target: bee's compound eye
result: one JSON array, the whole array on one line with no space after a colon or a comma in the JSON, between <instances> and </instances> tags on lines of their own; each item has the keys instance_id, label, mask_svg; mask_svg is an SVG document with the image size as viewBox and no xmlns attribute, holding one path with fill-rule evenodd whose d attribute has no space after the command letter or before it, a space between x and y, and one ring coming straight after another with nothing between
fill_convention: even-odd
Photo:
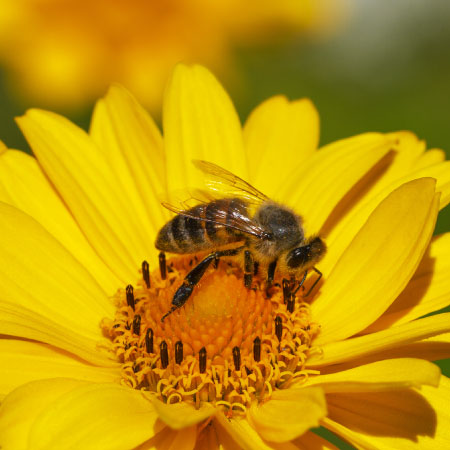
<instances>
[{"instance_id":1,"label":"bee's compound eye","mask_svg":"<svg viewBox=\"0 0 450 450\"><path fill-rule=\"evenodd\" d=\"M301 247L297 247L287 254L287 264L290 269L295 269L304 266L310 259L310 249L311 251L310 245L306 245Z\"/></svg>"}]
</instances>

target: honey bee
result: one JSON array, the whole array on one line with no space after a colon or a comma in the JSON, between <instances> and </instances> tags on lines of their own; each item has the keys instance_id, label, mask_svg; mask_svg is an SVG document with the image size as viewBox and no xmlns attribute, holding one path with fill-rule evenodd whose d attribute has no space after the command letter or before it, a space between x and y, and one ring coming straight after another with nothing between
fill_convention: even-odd
<instances>
[{"instance_id":1,"label":"honey bee","mask_svg":"<svg viewBox=\"0 0 450 450\"><path fill-rule=\"evenodd\" d=\"M279 273L288 276L291 289L298 280L294 294L303 284L310 268L319 275L306 295L310 293L323 274L313 266L325 256L326 244L319 236L304 237L301 216L286 206L271 200L261 192L239 177L211 162L194 160L194 165L210 178L209 189L216 192L218 187L224 192L228 189L229 194L225 197L202 202L193 207L185 209L163 201L162 205L178 215L165 224L158 234L155 245L159 251L180 254L192 254L205 251L212 251L187 274L182 284L174 294L171 309L162 317L161 322L171 313L185 304L207 269L213 261L217 264L220 257L243 255L244 283L247 288L251 288L253 276L259 266L267 268L267 286L272 285L277 264ZM231 244L237 244L229 249Z\"/></svg>"}]
</instances>

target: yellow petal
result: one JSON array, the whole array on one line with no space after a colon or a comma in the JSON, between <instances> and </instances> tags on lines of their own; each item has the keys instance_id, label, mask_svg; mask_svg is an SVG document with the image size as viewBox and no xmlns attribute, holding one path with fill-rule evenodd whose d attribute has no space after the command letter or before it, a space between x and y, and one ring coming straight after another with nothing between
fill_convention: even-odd
<instances>
[{"instance_id":1,"label":"yellow petal","mask_svg":"<svg viewBox=\"0 0 450 450\"><path fill-rule=\"evenodd\" d=\"M250 423L257 431L263 439L275 442L284 442L292 440L306 432L312 427L319 425L319 420L326 415L326 404L322 389L314 387L310 388L298 389L288 389L275 391L271 397L266 403L259 405L254 403L249 410L247 415Z\"/></svg>"},{"instance_id":2,"label":"yellow petal","mask_svg":"<svg viewBox=\"0 0 450 450\"><path fill-rule=\"evenodd\" d=\"M175 69L166 91L163 109L164 142L167 161L167 180L169 191L181 189L191 186L196 186L201 179L200 172L191 164L191 159L199 159L211 161L229 170L244 179L248 179L247 164L243 148L242 134L239 119L230 98L219 83L209 71L200 66L192 66L178 65Z\"/></svg>"},{"instance_id":3,"label":"yellow petal","mask_svg":"<svg viewBox=\"0 0 450 450\"><path fill-rule=\"evenodd\" d=\"M215 414L217 410L210 403L205 403L198 409L194 408L193 406L186 403L166 404L157 399L153 395L149 395L149 400L162 421L173 429L182 429L196 424Z\"/></svg>"},{"instance_id":4,"label":"yellow petal","mask_svg":"<svg viewBox=\"0 0 450 450\"><path fill-rule=\"evenodd\" d=\"M147 232L135 218L130 197L134 192L125 192L117 181L106 155L93 142L85 132L62 117L52 113L38 110L29 110L26 115L18 119L18 123L45 172L55 186L93 248L123 282L127 284L136 278L137 270L153 249L153 243Z\"/></svg>"},{"instance_id":5,"label":"yellow petal","mask_svg":"<svg viewBox=\"0 0 450 450\"><path fill-rule=\"evenodd\" d=\"M402 356L411 357L415 357L429 360L430 361L436 361L450 358L450 333L445 333L428 338L421 341L405 345L393 350L389 351L387 355L388 358L396 357L401 354ZM384 351L383 355L387 354Z\"/></svg>"},{"instance_id":6,"label":"yellow petal","mask_svg":"<svg viewBox=\"0 0 450 450\"><path fill-rule=\"evenodd\" d=\"M201 433L199 435L196 443L195 450L240 450L243 448L238 443L234 441L230 435L224 429L218 422L215 418L207 425L209 426L202 427Z\"/></svg>"},{"instance_id":7,"label":"yellow petal","mask_svg":"<svg viewBox=\"0 0 450 450\"><path fill-rule=\"evenodd\" d=\"M408 183L399 188L386 198L371 215L349 246L323 284L321 295L312 305L312 315L321 325L321 332L316 341L317 345L346 338L365 328L385 311L404 288L416 270L431 237L434 228L438 206L434 191L435 183L433 179L420 179Z\"/></svg>"},{"instance_id":8,"label":"yellow petal","mask_svg":"<svg viewBox=\"0 0 450 450\"><path fill-rule=\"evenodd\" d=\"M29 383L21 386L9 394L4 400L0 406L0 448L4 449L19 450L30 448L28 442L30 430L34 422L45 409L49 405L65 394L79 387L85 386L87 383L82 381L70 379L58 378L53 378Z\"/></svg>"},{"instance_id":9,"label":"yellow petal","mask_svg":"<svg viewBox=\"0 0 450 450\"><path fill-rule=\"evenodd\" d=\"M30 448L36 449L60 449L79 448L88 449L111 448L133 448L151 437L161 430L161 424L157 423L158 416L151 404L142 396L141 392L116 384L87 384L66 393L51 403L46 405L33 423L29 435Z\"/></svg>"},{"instance_id":10,"label":"yellow petal","mask_svg":"<svg viewBox=\"0 0 450 450\"><path fill-rule=\"evenodd\" d=\"M322 368L322 372L326 372L329 370L332 372L342 371L346 370L385 359L407 358L420 359L430 361L435 361L450 358L450 333L443 333L419 341L406 344L400 343L394 347L387 349L382 347L379 352L370 353L360 357L356 357L340 364L335 364L327 368Z\"/></svg>"},{"instance_id":11,"label":"yellow petal","mask_svg":"<svg viewBox=\"0 0 450 450\"><path fill-rule=\"evenodd\" d=\"M450 297L450 278L448 275L450 272L450 232L439 236L434 237L427 253L423 259L414 275L402 293L380 318L366 329L364 333L372 332L384 329L388 327L405 323L448 306Z\"/></svg>"},{"instance_id":12,"label":"yellow petal","mask_svg":"<svg viewBox=\"0 0 450 450\"><path fill-rule=\"evenodd\" d=\"M435 433L433 436L428 436L420 437L417 447L421 449L425 449L450 448L450 414L449 403L448 401L450 397L450 381L448 377L442 375L439 386L437 389L430 387L424 386L420 393L434 409L437 414L437 425Z\"/></svg>"},{"instance_id":13,"label":"yellow petal","mask_svg":"<svg viewBox=\"0 0 450 450\"><path fill-rule=\"evenodd\" d=\"M332 211L345 195L379 160L391 150L391 142L382 135L374 134L368 134L327 145L316 152L287 177L283 174L278 174L283 182L276 198L285 202L293 207L304 217L305 227L309 233L318 232Z\"/></svg>"},{"instance_id":14,"label":"yellow petal","mask_svg":"<svg viewBox=\"0 0 450 450\"><path fill-rule=\"evenodd\" d=\"M370 442L370 439L366 436L356 432L327 417L322 421L322 425L329 430L333 432L341 438L344 439L358 448L366 450L382 450L374 443ZM390 446L388 450L393 450Z\"/></svg>"},{"instance_id":15,"label":"yellow petal","mask_svg":"<svg viewBox=\"0 0 450 450\"><path fill-rule=\"evenodd\" d=\"M439 149L430 149L421 155L414 164L414 168L423 168L427 167L444 162L446 160L446 156L444 151Z\"/></svg>"},{"instance_id":16,"label":"yellow petal","mask_svg":"<svg viewBox=\"0 0 450 450\"><path fill-rule=\"evenodd\" d=\"M94 366L83 361L66 352L54 348L48 345L30 341L10 339L0 339L0 357L2 364L0 371L0 395L5 395L19 386L35 380L57 377L63 378L65 377L79 380L97 382L116 382L120 379L119 366L115 368L107 368Z\"/></svg>"},{"instance_id":17,"label":"yellow petal","mask_svg":"<svg viewBox=\"0 0 450 450\"><path fill-rule=\"evenodd\" d=\"M70 253L33 219L11 206L0 202L0 290L2 294L0 301L0 333L42 341L64 349L90 361L108 365L112 363L107 356L98 350L98 345L107 339L102 337L99 325L102 318L113 314L114 307L98 284Z\"/></svg>"},{"instance_id":18,"label":"yellow petal","mask_svg":"<svg viewBox=\"0 0 450 450\"><path fill-rule=\"evenodd\" d=\"M383 391L413 387L419 387L426 384L437 387L440 377L440 369L435 364L419 359L405 358L378 361L350 369L329 374L321 375L310 379L302 386L319 386L323 388L326 393Z\"/></svg>"},{"instance_id":19,"label":"yellow petal","mask_svg":"<svg viewBox=\"0 0 450 450\"><path fill-rule=\"evenodd\" d=\"M347 361L364 356L391 350L399 346L419 341L426 338L450 332L450 313L444 313L421 319L384 330L366 335L327 344L321 347L321 353L311 356L307 361L307 366L323 366Z\"/></svg>"},{"instance_id":20,"label":"yellow petal","mask_svg":"<svg viewBox=\"0 0 450 450\"><path fill-rule=\"evenodd\" d=\"M276 96L265 101L254 110L246 121L244 128L244 143L249 163L249 181L269 197L275 197L281 185L289 174L295 168L302 165L307 158L316 150L319 139L319 114L310 100L303 99L290 102L284 96Z\"/></svg>"},{"instance_id":21,"label":"yellow petal","mask_svg":"<svg viewBox=\"0 0 450 450\"><path fill-rule=\"evenodd\" d=\"M326 257L321 264L321 268L325 273L330 272L351 241L371 214L383 199L400 186L413 180L421 178L428 177L436 179L436 192L440 192L439 210L445 207L450 201L450 160L445 162L417 170L412 170L408 172L400 178L395 178L389 177L390 183L385 183L384 178L371 189L360 199L344 217L340 217L338 221L334 225L327 237L328 252Z\"/></svg>"},{"instance_id":22,"label":"yellow petal","mask_svg":"<svg viewBox=\"0 0 450 450\"><path fill-rule=\"evenodd\" d=\"M20 151L9 150L0 154L0 200L18 208L31 216L36 220L77 258L80 262L93 276L108 295L112 294L116 291L120 281L107 267L94 251L88 242L64 204L42 172L34 158Z\"/></svg>"},{"instance_id":23,"label":"yellow petal","mask_svg":"<svg viewBox=\"0 0 450 450\"><path fill-rule=\"evenodd\" d=\"M326 440L312 432L308 431L299 438L293 441L293 442L299 449L304 450L338 450L338 448L330 442Z\"/></svg>"},{"instance_id":24,"label":"yellow petal","mask_svg":"<svg viewBox=\"0 0 450 450\"><path fill-rule=\"evenodd\" d=\"M151 118L132 96L122 86L111 86L105 98L97 102L91 123L90 134L92 138L104 152L115 174L117 182L121 184L125 192L134 194L128 196L132 204L135 218L147 231L150 236L154 236L164 223L163 209L157 197L166 189L165 170L165 160L162 137L157 127Z\"/></svg>"},{"instance_id":25,"label":"yellow petal","mask_svg":"<svg viewBox=\"0 0 450 450\"><path fill-rule=\"evenodd\" d=\"M224 414L217 414L216 419L226 431L243 450L273 450L273 444L265 442L255 429L251 426L247 420L242 418L226 418Z\"/></svg>"},{"instance_id":26,"label":"yellow petal","mask_svg":"<svg viewBox=\"0 0 450 450\"><path fill-rule=\"evenodd\" d=\"M181 430L173 430L167 427L166 427L152 438L144 443L134 448L133 450L193 450L196 443L197 435L197 426L191 426L193 427L188 427Z\"/></svg>"},{"instance_id":27,"label":"yellow petal","mask_svg":"<svg viewBox=\"0 0 450 450\"><path fill-rule=\"evenodd\" d=\"M384 449L445 449L450 447L450 415L448 405L448 400L450 392L449 382L446 377L442 377L440 387L436 388L424 386L420 392L411 389L384 393L346 394L333 394L327 395L329 407L329 419L324 419L324 425L352 442L365 448Z\"/></svg>"}]
</instances>

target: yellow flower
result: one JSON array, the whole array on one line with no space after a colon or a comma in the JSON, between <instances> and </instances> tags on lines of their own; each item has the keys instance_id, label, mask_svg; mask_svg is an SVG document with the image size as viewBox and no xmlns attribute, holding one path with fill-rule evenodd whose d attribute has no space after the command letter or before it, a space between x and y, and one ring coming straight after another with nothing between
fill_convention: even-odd
<instances>
[{"instance_id":1,"label":"yellow flower","mask_svg":"<svg viewBox=\"0 0 450 450\"><path fill-rule=\"evenodd\" d=\"M344 14L340 0L318 0L242 1L232 0L166 0L162 2L135 0L98 0L94 2L86 0L2 0L0 4L0 59L3 65L10 69L10 82L18 94L34 99L42 104L63 107L82 106L103 94L111 81L121 82L138 95L144 103L153 108L160 106L162 88L175 63L200 61L230 75L231 54L233 47L271 41L306 32L317 33L333 29Z\"/></svg>"},{"instance_id":2,"label":"yellow flower","mask_svg":"<svg viewBox=\"0 0 450 450\"><path fill-rule=\"evenodd\" d=\"M317 148L319 127L317 111L308 100L288 101L282 97L269 98L252 113L242 130L230 99L210 73L201 67L178 66L166 91L163 110L164 139L147 113L121 87L112 87L106 97L98 102L88 134L58 115L34 109L17 120L37 158L3 147L0 157L0 276L1 392L4 398L0 411L0 444L4 449L128 448L335 448L310 430L320 424L360 448L448 448L450 444L448 403L450 383L430 361L450 356L450 314L421 317L449 304L450 233L432 238L437 212L450 201L450 169L441 150L430 150L410 132L368 133ZM165 279L157 268L158 255L153 245L156 234L169 217L157 199L159 193L194 185L200 180L191 159L208 159L236 173L270 196L302 213L307 234L321 233L329 249L318 267L324 279L307 300L298 294L294 304L284 305L282 289L275 286L269 299L256 276L256 291L243 288L240 268L220 263L218 270L211 268L189 302L161 323L160 319L189 265L189 257L169 260ZM147 275L144 259L150 263L149 281Z\"/></svg>"}]
</instances>

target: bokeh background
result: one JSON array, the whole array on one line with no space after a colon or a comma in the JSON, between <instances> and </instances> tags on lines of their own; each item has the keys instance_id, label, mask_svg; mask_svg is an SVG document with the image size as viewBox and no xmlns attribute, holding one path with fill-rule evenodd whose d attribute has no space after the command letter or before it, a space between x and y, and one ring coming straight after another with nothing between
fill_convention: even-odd
<instances>
[{"instance_id":1,"label":"bokeh background","mask_svg":"<svg viewBox=\"0 0 450 450\"><path fill-rule=\"evenodd\" d=\"M367 131L412 130L432 148L443 148L450 157L450 0L258 0L163 0L0 0L0 138L8 147L30 151L12 119L30 107L41 107L62 113L87 130L95 99L105 94L109 84L114 81L122 83L144 104L159 122L163 87L173 66L177 61L202 63L211 68L228 90L243 121L256 105L271 95L283 94L291 98L310 97L318 108L321 118L321 144ZM436 232L450 231L450 211L448 207L440 214ZM450 376L449 360L439 363L445 373Z\"/></svg>"}]
</instances>

